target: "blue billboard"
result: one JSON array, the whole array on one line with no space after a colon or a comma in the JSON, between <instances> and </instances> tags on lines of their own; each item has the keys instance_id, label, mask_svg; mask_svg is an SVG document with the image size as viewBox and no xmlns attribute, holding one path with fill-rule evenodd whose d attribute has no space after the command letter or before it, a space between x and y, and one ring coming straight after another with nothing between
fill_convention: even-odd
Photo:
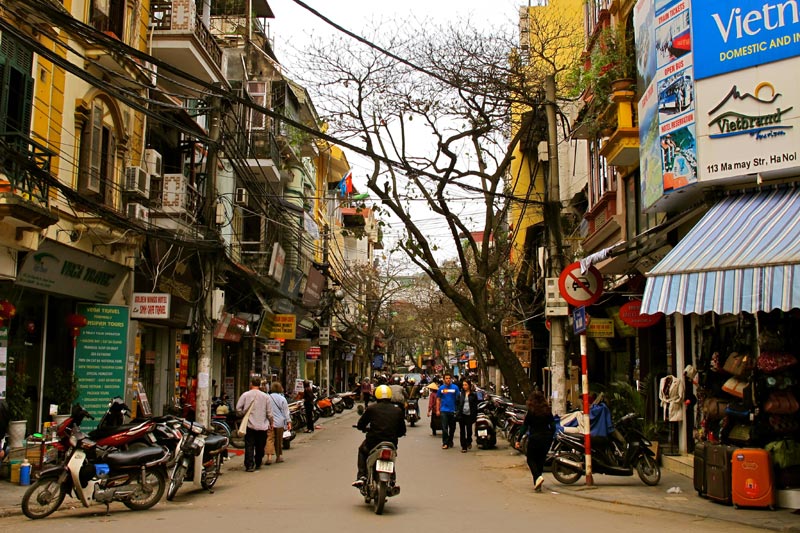
<instances>
[{"instance_id":1,"label":"blue billboard","mask_svg":"<svg viewBox=\"0 0 800 533\"><path fill-rule=\"evenodd\" d=\"M795 0L778 1L772 0L725 0L721 1L695 0L692 4L692 29L694 40L694 75L697 80L789 58L800 55L800 7Z\"/></svg>"}]
</instances>

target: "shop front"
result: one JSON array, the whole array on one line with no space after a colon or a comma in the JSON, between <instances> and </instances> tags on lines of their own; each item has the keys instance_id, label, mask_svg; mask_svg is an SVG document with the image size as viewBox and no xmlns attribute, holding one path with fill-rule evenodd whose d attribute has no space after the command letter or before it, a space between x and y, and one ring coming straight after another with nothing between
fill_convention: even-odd
<instances>
[{"instance_id":1,"label":"shop front","mask_svg":"<svg viewBox=\"0 0 800 533\"><path fill-rule=\"evenodd\" d=\"M686 427L681 437L695 436L682 444L682 451L690 450L694 441L771 449L778 442L800 440L800 421L798 417L800 338L800 189L793 186L773 186L729 193L718 201L664 259L649 272L641 312L651 314L662 312L670 316L674 325L674 342L679 368L686 368L686 376L692 379L690 389L696 397L694 427ZM798 464L794 470L777 468L777 488L799 487Z\"/></svg>"}]
</instances>

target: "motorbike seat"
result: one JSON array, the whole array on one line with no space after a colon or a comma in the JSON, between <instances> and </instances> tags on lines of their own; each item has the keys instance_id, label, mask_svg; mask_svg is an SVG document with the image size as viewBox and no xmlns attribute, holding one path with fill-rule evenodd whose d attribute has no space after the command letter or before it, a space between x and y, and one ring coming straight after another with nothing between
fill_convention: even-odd
<instances>
[{"instance_id":1,"label":"motorbike seat","mask_svg":"<svg viewBox=\"0 0 800 533\"><path fill-rule=\"evenodd\" d=\"M212 434L207 437L205 441L205 449L208 451L214 451L220 449L226 445L228 440L226 436L216 434Z\"/></svg>"},{"instance_id":2,"label":"motorbike seat","mask_svg":"<svg viewBox=\"0 0 800 533\"><path fill-rule=\"evenodd\" d=\"M132 450L112 452L103 458L103 462L109 465L110 470L138 467L147 463L153 462L165 456L164 450L159 447L147 447Z\"/></svg>"},{"instance_id":3,"label":"motorbike seat","mask_svg":"<svg viewBox=\"0 0 800 533\"><path fill-rule=\"evenodd\" d=\"M135 422L116 426L109 426L99 427L88 434L89 438L96 441L116 434L121 433L140 426L143 422Z\"/></svg>"}]
</instances>

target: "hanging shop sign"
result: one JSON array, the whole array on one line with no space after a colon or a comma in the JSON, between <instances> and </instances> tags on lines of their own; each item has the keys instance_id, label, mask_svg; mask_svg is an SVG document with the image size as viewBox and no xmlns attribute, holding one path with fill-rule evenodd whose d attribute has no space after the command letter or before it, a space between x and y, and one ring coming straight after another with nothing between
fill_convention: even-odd
<instances>
[{"instance_id":1,"label":"hanging shop sign","mask_svg":"<svg viewBox=\"0 0 800 533\"><path fill-rule=\"evenodd\" d=\"M129 308L125 306L90 304L83 303L77 305L77 314L86 317L87 323L78 337L75 352L75 372L80 384L80 394L79 403L99 420L102 413L106 411L108 400L117 396L124 397L129 319ZM82 429L92 429L97 426L97 421L85 420Z\"/></svg>"},{"instance_id":2,"label":"hanging shop sign","mask_svg":"<svg viewBox=\"0 0 800 533\"><path fill-rule=\"evenodd\" d=\"M287 339L296 339L296 315L292 314L276 314L274 317L274 321L273 328L270 333L270 338Z\"/></svg>"},{"instance_id":3,"label":"hanging shop sign","mask_svg":"<svg viewBox=\"0 0 800 533\"><path fill-rule=\"evenodd\" d=\"M663 314L659 313L651 315L641 313L641 301L630 301L620 307L619 315L621 320L626 324L635 328L643 328L652 326L656 324L660 321Z\"/></svg>"},{"instance_id":4,"label":"hanging shop sign","mask_svg":"<svg viewBox=\"0 0 800 533\"><path fill-rule=\"evenodd\" d=\"M283 278L286 253L278 242L274 243L269 266L268 275L274 279L279 283L282 283Z\"/></svg>"},{"instance_id":5,"label":"hanging shop sign","mask_svg":"<svg viewBox=\"0 0 800 533\"><path fill-rule=\"evenodd\" d=\"M170 319L170 313L171 295L166 293L140 293L134 292L132 299L130 318L157 319Z\"/></svg>"},{"instance_id":6,"label":"hanging shop sign","mask_svg":"<svg viewBox=\"0 0 800 533\"><path fill-rule=\"evenodd\" d=\"M116 292L128 271L124 266L46 239L36 252L29 253L22 265L16 280L16 285L34 288L43 291L98 302L109 302Z\"/></svg>"},{"instance_id":7,"label":"hanging shop sign","mask_svg":"<svg viewBox=\"0 0 800 533\"><path fill-rule=\"evenodd\" d=\"M248 321L228 313L223 312L221 318L215 326L213 334L215 339L231 342L240 342L243 334L247 331Z\"/></svg>"},{"instance_id":8,"label":"hanging shop sign","mask_svg":"<svg viewBox=\"0 0 800 533\"><path fill-rule=\"evenodd\" d=\"M319 329L319 344L322 346L328 346L330 342L330 326L321 326Z\"/></svg>"},{"instance_id":9,"label":"hanging shop sign","mask_svg":"<svg viewBox=\"0 0 800 533\"><path fill-rule=\"evenodd\" d=\"M316 360L320 358L321 354L321 347L317 346L311 346L306 352L306 359L309 360Z\"/></svg>"},{"instance_id":10,"label":"hanging shop sign","mask_svg":"<svg viewBox=\"0 0 800 533\"><path fill-rule=\"evenodd\" d=\"M308 273L307 280L303 294L303 306L310 308L315 307L319 304L321 297L325 281L323 273L313 267L310 267Z\"/></svg>"},{"instance_id":11,"label":"hanging shop sign","mask_svg":"<svg viewBox=\"0 0 800 533\"><path fill-rule=\"evenodd\" d=\"M276 339L269 339L265 341L266 352L271 353L281 353L281 345L280 340Z\"/></svg>"},{"instance_id":12,"label":"hanging shop sign","mask_svg":"<svg viewBox=\"0 0 800 533\"><path fill-rule=\"evenodd\" d=\"M599 338L613 338L615 335L613 319L606 319L592 318L587 325L586 332L588 337Z\"/></svg>"}]
</instances>

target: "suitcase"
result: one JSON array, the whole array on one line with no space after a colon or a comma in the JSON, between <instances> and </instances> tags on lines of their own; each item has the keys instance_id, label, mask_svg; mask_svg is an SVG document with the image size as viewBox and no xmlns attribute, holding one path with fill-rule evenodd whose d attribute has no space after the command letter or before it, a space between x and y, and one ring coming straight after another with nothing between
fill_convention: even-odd
<instances>
[{"instance_id":1,"label":"suitcase","mask_svg":"<svg viewBox=\"0 0 800 533\"><path fill-rule=\"evenodd\" d=\"M727 504L731 504L731 460L733 453L738 447L721 444L708 444L706 448L706 496L710 499Z\"/></svg>"},{"instance_id":2,"label":"suitcase","mask_svg":"<svg viewBox=\"0 0 800 533\"><path fill-rule=\"evenodd\" d=\"M766 507L773 509L775 505L775 492L772 466L769 452L763 449L749 448L742 448L735 451L733 455L731 469L731 494L732 502L735 507Z\"/></svg>"},{"instance_id":3,"label":"suitcase","mask_svg":"<svg viewBox=\"0 0 800 533\"><path fill-rule=\"evenodd\" d=\"M706 455L707 443L702 441L695 443L693 467L693 478L694 488L697 492L699 496L705 496L707 490L706 479Z\"/></svg>"}]
</instances>

